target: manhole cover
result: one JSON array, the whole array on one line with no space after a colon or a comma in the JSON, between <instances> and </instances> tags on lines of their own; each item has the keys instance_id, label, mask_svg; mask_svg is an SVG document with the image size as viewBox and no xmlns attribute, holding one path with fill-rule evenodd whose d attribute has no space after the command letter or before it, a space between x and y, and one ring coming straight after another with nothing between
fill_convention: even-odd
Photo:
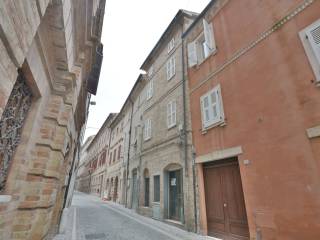
<instances>
[{"instance_id":1,"label":"manhole cover","mask_svg":"<svg viewBox=\"0 0 320 240\"><path fill-rule=\"evenodd\" d=\"M86 240L98 240L96 239L100 240L104 240L106 239L106 235L103 233L96 233L94 234L86 234L85 236Z\"/></svg>"}]
</instances>

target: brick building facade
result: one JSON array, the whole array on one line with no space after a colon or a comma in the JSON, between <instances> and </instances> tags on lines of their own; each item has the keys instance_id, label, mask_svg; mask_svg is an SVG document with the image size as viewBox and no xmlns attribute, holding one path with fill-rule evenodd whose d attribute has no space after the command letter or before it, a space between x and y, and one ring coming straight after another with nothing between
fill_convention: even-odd
<instances>
[{"instance_id":1,"label":"brick building facade","mask_svg":"<svg viewBox=\"0 0 320 240\"><path fill-rule=\"evenodd\" d=\"M72 195L67 189L72 189L71 177L78 160L78 153L86 119L90 93L95 93L97 86L102 57L102 46L100 41L105 1L101 0L90 1L84 0L77 1L69 0L62 1L32 0L30 1L2 1L0 23L1 34L0 41L0 76L0 232L0 239L30 239L35 240L49 238L54 233L59 222L62 208L67 205Z\"/></svg>"}]
</instances>

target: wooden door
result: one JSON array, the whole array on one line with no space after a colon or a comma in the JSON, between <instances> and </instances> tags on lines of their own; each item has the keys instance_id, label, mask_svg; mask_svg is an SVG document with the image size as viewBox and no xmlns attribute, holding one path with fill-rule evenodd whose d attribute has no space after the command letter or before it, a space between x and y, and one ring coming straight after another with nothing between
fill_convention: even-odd
<instances>
[{"instance_id":1,"label":"wooden door","mask_svg":"<svg viewBox=\"0 0 320 240\"><path fill-rule=\"evenodd\" d=\"M220 237L224 239L249 239L249 233L246 212L243 193L240 172L237 159L228 159L219 163L204 165L204 172L205 194L208 231L208 235Z\"/></svg>"}]
</instances>

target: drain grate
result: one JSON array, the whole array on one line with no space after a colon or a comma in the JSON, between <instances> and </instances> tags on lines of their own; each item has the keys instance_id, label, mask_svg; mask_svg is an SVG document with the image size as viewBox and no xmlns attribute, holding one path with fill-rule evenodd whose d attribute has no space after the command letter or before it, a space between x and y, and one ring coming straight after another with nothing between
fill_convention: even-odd
<instances>
[{"instance_id":1,"label":"drain grate","mask_svg":"<svg viewBox=\"0 0 320 240\"><path fill-rule=\"evenodd\" d=\"M86 234L85 236L86 240L104 240L106 239L106 235L103 233L97 233L93 234Z\"/></svg>"}]
</instances>

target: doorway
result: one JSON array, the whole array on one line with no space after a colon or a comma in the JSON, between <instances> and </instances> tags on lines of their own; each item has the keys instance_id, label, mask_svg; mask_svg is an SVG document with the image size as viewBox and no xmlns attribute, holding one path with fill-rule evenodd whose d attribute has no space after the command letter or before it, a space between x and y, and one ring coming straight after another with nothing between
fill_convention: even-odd
<instances>
[{"instance_id":1,"label":"doorway","mask_svg":"<svg viewBox=\"0 0 320 240\"><path fill-rule=\"evenodd\" d=\"M182 171L181 169L173 171L169 171L169 212L168 217L173 220L180 221L182 220L182 210L183 208L182 203L183 205L182 196Z\"/></svg>"},{"instance_id":2,"label":"doorway","mask_svg":"<svg viewBox=\"0 0 320 240\"><path fill-rule=\"evenodd\" d=\"M249 239L249 234L247 218L243 192L239 166L237 157L213 163L204 164L204 175L205 195L207 219L208 235L212 236L221 237L224 239Z\"/></svg>"},{"instance_id":3,"label":"doorway","mask_svg":"<svg viewBox=\"0 0 320 240\"><path fill-rule=\"evenodd\" d=\"M137 209L138 207L138 192L137 192L138 190L137 185L138 187L137 182L137 172L135 169L132 173L132 207L133 209Z\"/></svg>"}]
</instances>

